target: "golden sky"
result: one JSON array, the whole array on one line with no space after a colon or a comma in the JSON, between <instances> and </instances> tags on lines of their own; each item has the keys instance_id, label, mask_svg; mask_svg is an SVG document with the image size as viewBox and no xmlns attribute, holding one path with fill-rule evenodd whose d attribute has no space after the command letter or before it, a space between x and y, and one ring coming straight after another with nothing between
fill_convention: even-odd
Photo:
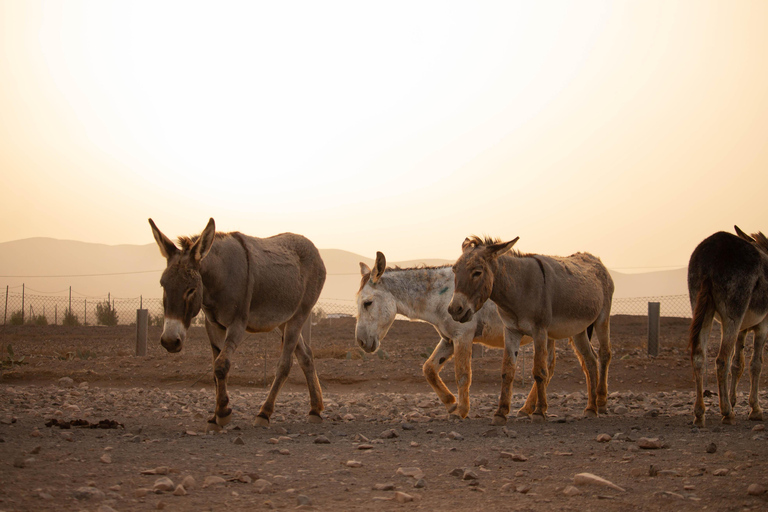
<instances>
[{"instance_id":1,"label":"golden sky","mask_svg":"<svg viewBox=\"0 0 768 512\"><path fill-rule=\"evenodd\" d=\"M456 258L465 235L486 234L509 240L520 235L519 250L551 254L591 251L613 269L683 266L698 241L717 230L768 230L768 1L517 2L296 2L30 1L0 0L0 171L2 179L0 242L39 236L114 244L153 243L146 219L151 216L168 236L200 232L212 215L220 230L267 236L288 230L304 234L320 247L344 249L372 257L380 249L392 261L422 258Z\"/></svg>"}]
</instances>

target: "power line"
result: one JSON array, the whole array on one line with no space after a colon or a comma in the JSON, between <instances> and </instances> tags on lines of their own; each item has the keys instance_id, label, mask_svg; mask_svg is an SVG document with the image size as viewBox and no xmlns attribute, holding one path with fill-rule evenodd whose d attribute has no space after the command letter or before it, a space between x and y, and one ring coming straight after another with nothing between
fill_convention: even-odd
<instances>
[{"instance_id":1,"label":"power line","mask_svg":"<svg viewBox=\"0 0 768 512\"><path fill-rule=\"evenodd\" d=\"M162 272L165 269L159 269L157 270L136 271L130 272L104 273L96 274L61 275L0 275L0 278L58 278L81 277L92 277L111 276L124 275L141 274L158 272Z\"/></svg>"}]
</instances>

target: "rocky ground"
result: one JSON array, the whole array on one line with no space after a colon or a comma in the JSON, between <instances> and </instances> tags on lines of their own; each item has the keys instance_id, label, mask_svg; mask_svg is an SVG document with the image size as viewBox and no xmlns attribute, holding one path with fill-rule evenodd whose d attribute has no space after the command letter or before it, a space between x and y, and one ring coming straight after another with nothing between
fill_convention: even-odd
<instances>
[{"instance_id":1,"label":"rocky ground","mask_svg":"<svg viewBox=\"0 0 768 512\"><path fill-rule=\"evenodd\" d=\"M643 319L617 318L613 324L614 359L610 375L610 414L594 419L581 419L585 402L583 374L570 350L558 344L558 368L550 386L549 422L511 419L504 428L489 425L498 397L500 352L488 351L475 355L471 416L463 421L449 416L421 377L420 365L437 340L433 330L423 324L398 322L384 342L382 356L361 356L352 343L353 319L317 325L312 333L326 404L324 424L307 424L308 399L301 372L296 368L280 396L270 429L250 425L264 397L279 343L274 336L251 340L240 348L232 374L233 422L220 434L204 434L205 420L213 406L209 353L201 332L196 332L181 354L169 355L153 344L147 357L132 357L132 328L3 328L0 333L2 347L12 344L16 364L10 364L7 351L0 386L0 510L241 510L264 509L353 510L668 510L764 510L768 504L768 438L764 422L747 421L746 382L742 382L736 425L720 425L716 394L709 396L706 428L691 427L693 395L690 364L684 352L686 322L666 321L660 357L645 355ZM530 383L517 377L512 407L519 407ZM451 389L453 368L448 364L442 374ZM61 428L79 418L84 425Z\"/></svg>"}]
</instances>

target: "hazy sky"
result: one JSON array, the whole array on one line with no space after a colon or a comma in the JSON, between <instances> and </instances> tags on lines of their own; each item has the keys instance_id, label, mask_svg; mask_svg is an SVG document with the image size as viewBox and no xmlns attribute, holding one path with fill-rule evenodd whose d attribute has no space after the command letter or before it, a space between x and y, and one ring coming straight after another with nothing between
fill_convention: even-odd
<instances>
[{"instance_id":1,"label":"hazy sky","mask_svg":"<svg viewBox=\"0 0 768 512\"><path fill-rule=\"evenodd\" d=\"M301 232L322 248L340 248L372 257L380 249L392 260L458 257L463 238L472 233L519 239L520 250L552 254L593 251L611 268L685 266L692 248L709 233L737 225L749 232L768 229L768 1L497 2L292 2L32 1L0 0L0 242L39 236L112 244L153 242L146 219L151 216L169 237L199 232L213 215L220 230L267 236L285 231Z\"/></svg>"}]
</instances>

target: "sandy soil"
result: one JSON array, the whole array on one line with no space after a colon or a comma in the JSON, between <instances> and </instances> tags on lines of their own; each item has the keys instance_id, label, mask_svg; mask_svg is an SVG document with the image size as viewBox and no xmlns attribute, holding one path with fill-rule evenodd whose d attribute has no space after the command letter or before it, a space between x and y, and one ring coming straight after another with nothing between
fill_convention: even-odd
<instances>
[{"instance_id":1,"label":"sandy soil","mask_svg":"<svg viewBox=\"0 0 768 512\"><path fill-rule=\"evenodd\" d=\"M279 398L270 429L250 426L272 377L280 340L275 334L250 336L238 349L229 380L235 418L224 433L204 435L205 419L213 409L210 349L202 329L194 328L182 353L169 355L158 345L159 328L152 329L148 356L134 357L134 328L0 327L0 358L5 362L0 380L0 510L249 510L253 509L378 510L667 510L765 510L768 494L750 495L768 487L768 441L764 423L747 421L747 379L743 379L735 426L720 425L716 393L708 398L707 428L691 427L693 394L690 363L685 351L687 320L662 319L662 353L654 359L645 354L645 318L617 316L612 323L613 360L609 377L611 414L595 419L582 419L585 383L575 357L563 342L558 344L557 370L549 388L549 422L539 423L511 418L506 427L490 426L499 391L500 351L479 350L473 361L472 410L465 421L449 416L423 378L420 367L439 339L432 327L422 323L396 322L378 355L362 355L353 343L354 319L325 320L313 327L312 341L326 404L324 424L307 424L308 398L303 376L296 364ZM530 353L520 362L512 407L519 408L530 384ZM46 426L50 419L119 422L114 429ZM596 485L574 485L574 475L586 472L603 477L624 490ZM152 491L157 479L170 478L174 488L188 477L183 496ZM441 373L449 387L455 390L451 363ZM8 344L22 364L8 365ZM708 388L716 391L711 360ZM165 474L142 474L154 468Z\"/></svg>"}]
</instances>

